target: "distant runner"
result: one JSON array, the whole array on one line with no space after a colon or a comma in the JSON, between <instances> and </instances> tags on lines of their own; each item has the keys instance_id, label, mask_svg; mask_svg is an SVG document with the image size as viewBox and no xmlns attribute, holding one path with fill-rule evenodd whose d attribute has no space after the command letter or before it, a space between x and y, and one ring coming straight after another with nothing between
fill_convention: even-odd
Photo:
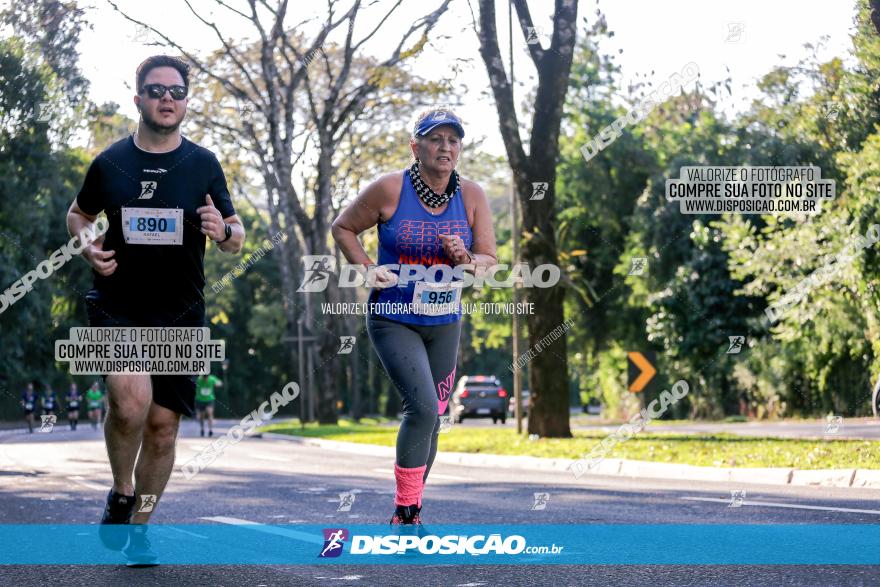
<instances>
[{"instance_id":1,"label":"distant runner","mask_svg":"<svg viewBox=\"0 0 880 587\"><path fill-rule=\"evenodd\" d=\"M68 420L71 430L75 431L78 423L80 404L82 400L82 396L79 392L76 383L71 383L70 388L65 399L67 404L68 416Z\"/></svg>"},{"instance_id":2,"label":"distant runner","mask_svg":"<svg viewBox=\"0 0 880 587\"><path fill-rule=\"evenodd\" d=\"M205 436L204 424L206 416L208 420L209 437L213 437L213 426L215 395L214 391L216 387L222 387L222 382L215 376L208 374L206 375L199 375L196 381L196 406L200 427L201 437Z\"/></svg>"},{"instance_id":3,"label":"distant runner","mask_svg":"<svg viewBox=\"0 0 880 587\"><path fill-rule=\"evenodd\" d=\"M96 430L101 422L102 423L104 403L104 395L100 388L100 385L96 380L86 393L86 404L88 412L88 416L91 423L92 428Z\"/></svg>"},{"instance_id":4,"label":"distant runner","mask_svg":"<svg viewBox=\"0 0 880 587\"><path fill-rule=\"evenodd\" d=\"M42 397L41 400L42 415L54 415L57 408L57 399L54 392L49 384L47 384Z\"/></svg>"},{"instance_id":5,"label":"distant runner","mask_svg":"<svg viewBox=\"0 0 880 587\"><path fill-rule=\"evenodd\" d=\"M38 399L32 383L28 383L20 401L20 403L24 411L24 418L25 418L29 433L33 433L33 429L35 421L34 414L37 407L37 403Z\"/></svg>"}]
</instances>

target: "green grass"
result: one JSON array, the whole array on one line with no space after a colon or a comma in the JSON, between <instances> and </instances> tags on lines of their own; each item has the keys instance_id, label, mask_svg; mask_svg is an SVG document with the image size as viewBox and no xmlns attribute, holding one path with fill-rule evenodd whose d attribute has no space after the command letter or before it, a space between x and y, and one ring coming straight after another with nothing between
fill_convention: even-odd
<instances>
[{"instance_id":1,"label":"green grass","mask_svg":"<svg viewBox=\"0 0 880 587\"><path fill-rule=\"evenodd\" d=\"M620 443L605 457L659 462L721 467L792 467L800 469L820 469L847 468L880 469L880 441L850 440L808 440L746 437L728 434L642 433ZM473 428L455 426L451 431L440 435L439 449L443 451L578 459L585 455L607 435L600 431L576 431L573 439L540 439L532 442L511 429ZM397 426L378 426L376 421L356 423L342 420L335 426L308 424L303 430L296 421L281 422L263 427L264 431L360 443L395 446Z\"/></svg>"}]
</instances>

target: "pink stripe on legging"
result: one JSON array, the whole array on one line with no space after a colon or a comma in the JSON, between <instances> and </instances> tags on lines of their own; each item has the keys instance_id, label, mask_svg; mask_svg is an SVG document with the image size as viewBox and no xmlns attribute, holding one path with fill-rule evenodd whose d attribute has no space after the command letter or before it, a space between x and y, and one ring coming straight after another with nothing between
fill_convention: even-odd
<instances>
[{"instance_id":1,"label":"pink stripe on legging","mask_svg":"<svg viewBox=\"0 0 880 587\"><path fill-rule=\"evenodd\" d=\"M443 380L437 384L438 408L438 413L443 414L447 407L452 389L456 368L454 367L451 373Z\"/></svg>"}]
</instances>

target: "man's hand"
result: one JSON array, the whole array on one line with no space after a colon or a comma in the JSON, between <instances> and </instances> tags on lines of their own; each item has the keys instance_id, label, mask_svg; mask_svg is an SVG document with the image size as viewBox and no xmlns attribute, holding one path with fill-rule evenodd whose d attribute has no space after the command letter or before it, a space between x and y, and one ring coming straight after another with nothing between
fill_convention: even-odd
<instances>
[{"instance_id":1,"label":"man's hand","mask_svg":"<svg viewBox=\"0 0 880 587\"><path fill-rule=\"evenodd\" d=\"M115 259L111 259L116 253L112 250L103 251L104 234L82 251L82 255L89 265L93 267L98 274L105 277L114 273L118 265Z\"/></svg>"},{"instance_id":2,"label":"man's hand","mask_svg":"<svg viewBox=\"0 0 880 587\"><path fill-rule=\"evenodd\" d=\"M198 208L196 211L201 216L201 232L206 235L212 240L216 242L222 241L226 238L225 229L225 223L220 212L214 205L209 194L206 194L206 205Z\"/></svg>"},{"instance_id":3,"label":"man's hand","mask_svg":"<svg viewBox=\"0 0 880 587\"><path fill-rule=\"evenodd\" d=\"M438 235L442 242L442 246L445 253L456 265L467 263L471 261L471 257L468 253L463 241L458 235Z\"/></svg>"}]
</instances>

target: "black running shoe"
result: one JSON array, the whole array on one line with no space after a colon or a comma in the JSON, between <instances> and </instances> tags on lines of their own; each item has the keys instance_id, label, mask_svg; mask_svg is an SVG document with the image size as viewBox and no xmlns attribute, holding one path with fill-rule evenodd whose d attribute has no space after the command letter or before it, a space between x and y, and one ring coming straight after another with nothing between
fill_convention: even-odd
<instances>
[{"instance_id":1,"label":"black running shoe","mask_svg":"<svg viewBox=\"0 0 880 587\"><path fill-rule=\"evenodd\" d=\"M99 535L104 546L109 549L118 551L124 548L128 538L125 532L113 527L114 525L129 524L133 515L136 501L135 496L126 496L116 492L111 489L108 495L99 530Z\"/></svg>"},{"instance_id":2,"label":"black running shoe","mask_svg":"<svg viewBox=\"0 0 880 587\"><path fill-rule=\"evenodd\" d=\"M420 513L422 507L416 505L406 506L400 506L398 505L394 514L391 519L392 533L401 536L417 536L420 538L431 534L430 530L422 524ZM420 552L407 550L406 556L418 556Z\"/></svg>"},{"instance_id":3,"label":"black running shoe","mask_svg":"<svg viewBox=\"0 0 880 587\"><path fill-rule=\"evenodd\" d=\"M128 544L123 551L127 559L126 566L136 568L158 566L158 555L152 549L151 544L147 536L147 530L148 526L144 524L135 524L129 526L129 537Z\"/></svg>"},{"instance_id":4,"label":"black running shoe","mask_svg":"<svg viewBox=\"0 0 880 587\"><path fill-rule=\"evenodd\" d=\"M397 505L394 513L390 521L390 525L421 525L420 516L421 507L415 506L417 505L405 506Z\"/></svg>"}]
</instances>

